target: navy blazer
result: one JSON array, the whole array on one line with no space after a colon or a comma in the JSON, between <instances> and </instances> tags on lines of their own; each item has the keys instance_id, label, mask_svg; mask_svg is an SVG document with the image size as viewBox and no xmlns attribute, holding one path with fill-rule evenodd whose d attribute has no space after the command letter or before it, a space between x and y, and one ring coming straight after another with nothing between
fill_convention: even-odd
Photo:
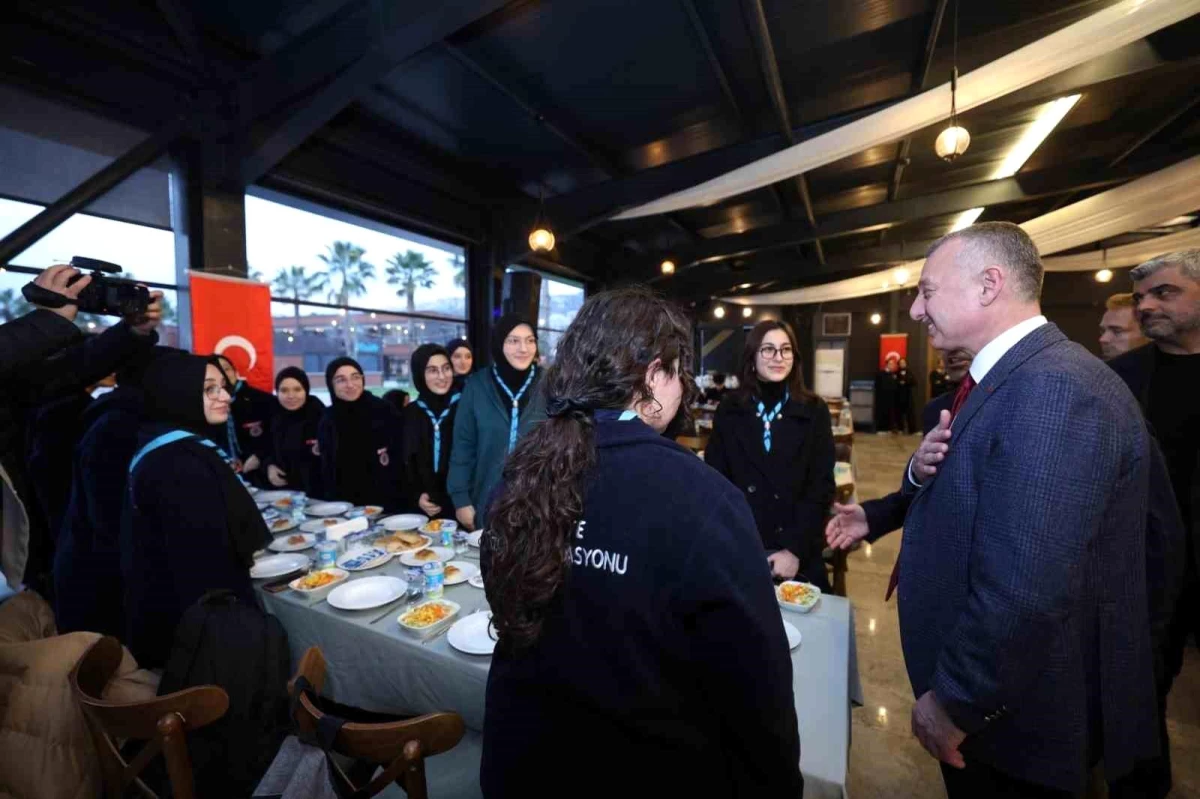
<instances>
[{"instance_id":1,"label":"navy blazer","mask_svg":"<svg viewBox=\"0 0 1200 799\"><path fill-rule=\"evenodd\" d=\"M969 761L987 764L1016 778L1067 791L1081 791L1094 757L1103 757L1107 779L1116 779L1159 750L1145 574L1147 495L1151 463L1150 436L1133 396L1110 369L1050 323L1028 334L1003 356L971 394L954 421L954 442L938 473L918 490L905 520L898 589L901 633L907 669L916 697L931 689L967 737L960 749Z\"/></svg>"}]
</instances>

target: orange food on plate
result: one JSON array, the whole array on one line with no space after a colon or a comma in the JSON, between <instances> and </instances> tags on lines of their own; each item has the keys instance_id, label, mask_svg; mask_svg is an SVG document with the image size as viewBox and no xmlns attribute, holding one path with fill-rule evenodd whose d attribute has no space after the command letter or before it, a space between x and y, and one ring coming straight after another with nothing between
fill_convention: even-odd
<instances>
[{"instance_id":1,"label":"orange food on plate","mask_svg":"<svg viewBox=\"0 0 1200 799\"><path fill-rule=\"evenodd\" d=\"M814 599L816 594L811 586L803 583L785 583L780 586L779 590L781 599L786 602L794 604L806 604Z\"/></svg>"},{"instance_id":2,"label":"orange food on plate","mask_svg":"<svg viewBox=\"0 0 1200 799\"><path fill-rule=\"evenodd\" d=\"M413 558L418 561L432 561L437 559L437 555L432 549L422 549L413 555Z\"/></svg>"},{"instance_id":3,"label":"orange food on plate","mask_svg":"<svg viewBox=\"0 0 1200 799\"><path fill-rule=\"evenodd\" d=\"M330 527L340 523L340 520L334 519L326 519L321 523L326 527Z\"/></svg>"},{"instance_id":4,"label":"orange food on plate","mask_svg":"<svg viewBox=\"0 0 1200 799\"><path fill-rule=\"evenodd\" d=\"M297 545L301 544L306 543L307 539L304 535L294 535L287 538L287 544Z\"/></svg>"},{"instance_id":5,"label":"orange food on plate","mask_svg":"<svg viewBox=\"0 0 1200 799\"><path fill-rule=\"evenodd\" d=\"M289 498L284 498L276 500L272 503L274 507L282 509L286 509L290 508L292 504L292 500Z\"/></svg>"},{"instance_id":6,"label":"orange food on plate","mask_svg":"<svg viewBox=\"0 0 1200 799\"><path fill-rule=\"evenodd\" d=\"M443 525L443 520L437 519L436 520L432 520L427 523L421 528L423 532L437 533L441 532Z\"/></svg>"},{"instance_id":7,"label":"orange food on plate","mask_svg":"<svg viewBox=\"0 0 1200 799\"><path fill-rule=\"evenodd\" d=\"M312 573L302 578L297 582L297 586L303 590L314 590L330 584L340 578L337 574L327 570L320 570Z\"/></svg>"},{"instance_id":8,"label":"orange food on plate","mask_svg":"<svg viewBox=\"0 0 1200 799\"><path fill-rule=\"evenodd\" d=\"M272 528L277 530L286 528L291 526L292 523L290 519L281 519L283 518L274 520L271 524Z\"/></svg>"},{"instance_id":9,"label":"orange food on plate","mask_svg":"<svg viewBox=\"0 0 1200 799\"><path fill-rule=\"evenodd\" d=\"M429 626L445 619L451 614L451 607L437 602L430 602L418 606L401 617L401 622L407 626L420 628Z\"/></svg>"},{"instance_id":10,"label":"orange food on plate","mask_svg":"<svg viewBox=\"0 0 1200 799\"><path fill-rule=\"evenodd\" d=\"M377 545L383 546L390 552L402 552L420 548L425 546L429 541L426 537L413 534L401 532L382 537L376 541Z\"/></svg>"},{"instance_id":11,"label":"orange food on plate","mask_svg":"<svg viewBox=\"0 0 1200 799\"><path fill-rule=\"evenodd\" d=\"M451 578L456 577L461 574L461 570L457 567L452 565L448 565L445 569L444 573L444 577L448 579Z\"/></svg>"}]
</instances>

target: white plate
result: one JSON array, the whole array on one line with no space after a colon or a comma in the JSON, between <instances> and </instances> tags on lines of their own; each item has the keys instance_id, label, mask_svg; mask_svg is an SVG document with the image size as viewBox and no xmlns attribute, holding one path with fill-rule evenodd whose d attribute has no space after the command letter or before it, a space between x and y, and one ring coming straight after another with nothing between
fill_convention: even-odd
<instances>
[{"instance_id":1,"label":"white plate","mask_svg":"<svg viewBox=\"0 0 1200 799\"><path fill-rule=\"evenodd\" d=\"M271 503L283 499L291 499L293 496L293 492L285 490L274 490L272 491L263 491L256 495L255 499L260 502Z\"/></svg>"},{"instance_id":2,"label":"white plate","mask_svg":"<svg viewBox=\"0 0 1200 799\"><path fill-rule=\"evenodd\" d=\"M300 524L300 531L307 533L319 533L324 532L327 528L336 525L342 521L334 518L319 518L309 520Z\"/></svg>"},{"instance_id":3,"label":"white plate","mask_svg":"<svg viewBox=\"0 0 1200 799\"><path fill-rule=\"evenodd\" d=\"M316 536L312 534L302 534L299 536L305 540L301 543L289 543L288 539L293 536L289 535L282 535L278 537L269 545L269 549L276 552L295 552L311 548L316 542Z\"/></svg>"},{"instance_id":4,"label":"white plate","mask_svg":"<svg viewBox=\"0 0 1200 799\"><path fill-rule=\"evenodd\" d=\"M456 649L467 654L476 655L492 655L496 645L495 633L490 624L492 615L490 611L475 613L465 617L454 623L447 634L447 642Z\"/></svg>"},{"instance_id":5,"label":"white plate","mask_svg":"<svg viewBox=\"0 0 1200 799\"><path fill-rule=\"evenodd\" d=\"M255 497L254 500L257 507L261 510L265 509L271 506L269 502L260 498Z\"/></svg>"},{"instance_id":6,"label":"white plate","mask_svg":"<svg viewBox=\"0 0 1200 799\"><path fill-rule=\"evenodd\" d=\"M340 568L350 571L366 571L384 565L392 559L394 555L381 548L364 546L352 548L337 559L336 565ZM380 556L367 559L373 552L378 552Z\"/></svg>"},{"instance_id":7,"label":"white plate","mask_svg":"<svg viewBox=\"0 0 1200 799\"><path fill-rule=\"evenodd\" d=\"M800 646L802 638L800 631L793 625L785 620L783 624L788 641L789 650L793 651Z\"/></svg>"},{"instance_id":8,"label":"white plate","mask_svg":"<svg viewBox=\"0 0 1200 799\"><path fill-rule=\"evenodd\" d=\"M821 592L817 586L810 584L797 581L786 581L775 587L775 590L778 604L782 608L789 611L803 613L807 613L811 611L820 600ZM804 584L814 593L814 597L810 601L805 604L801 604L786 602L782 599L780 592L782 586L791 584Z\"/></svg>"},{"instance_id":9,"label":"white plate","mask_svg":"<svg viewBox=\"0 0 1200 799\"><path fill-rule=\"evenodd\" d=\"M474 564L462 561L451 561L445 564L445 567L455 566L459 569L459 573L452 578L448 574L445 578L445 585L449 586L460 584L467 581L471 578L480 574L480 570L478 566Z\"/></svg>"},{"instance_id":10,"label":"white plate","mask_svg":"<svg viewBox=\"0 0 1200 799\"><path fill-rule=\"evenodd\" d=\"M416 531L428 521L428 517L418 514L399 514L383 519L380 523L385 530L392 531Z\"/></svg>"},{"instance_id":11,"label":"white plate","mask_svg":"<svg viewBox=\"0 0 1200 799\"><path fill-rule=\"evenodd\" d=\"M328 596L328 605L341 610L363 610L380 607L403 597L407 591L407 582L392 576L374 576L354 580L337 587Z\"/></svg>"},{"instance_id":12,"label":"white plate","mask_svg":"<svg viewBox=\"0 0 1200 799\"><path fill-rule=\"evenodd\" d=\"M424 638L438 633L453 623L454 618L461 611L461 606L452 601L444 599L435 599L419 603L412 608L408 608L397 617L397 622L402 629L419 637ZM403 621L404 616L427 604L439 604L448 608L450 612L446 617L439 621L423 627L414 627L407 624Z\"/></svg>"},{"instance_id":13,"label":"white plate","mask_svg":"<svg viewBox=\"0 0 1200 799\"><path fill-rule=\"evenodd\" d=\"M271 535L278 535L296 528L299 524L290 517L284 517L282 516L269 521L264 520Z\"/></svg>"},{"instance_id":14,"label":"white plate","mask_svg":"<svg viewBox=\"0 0 1200 799\"><path fill-rule=\"evenodd\" d=\"M468 544L472 547L479 548L481 544L481 541L484 531L481 529L468 534L467 535Z\"/></svg>"},{"instance_id":15,"label":"white plate","mask_svg":"<svg viewBox=\"0 0 1200 799\"><path fill-rule=\"evenodd\" d=\"M305 509L305 513L310 516L323 517L339 516L351 509L353 505L347 502L320 502L308 505Z\"/></svg>"},{"instance_id":16,"label":"white plate","mask_svg":"<svg viewBox=\"0 0 1200 799\"><path fill-rule=\"evenodd\" d=\"M255 579L263 579L282 576L309 566L310 561L307 556L299 554L279 554L264 557L255 562L250 571L250 576Z\"/></svg>"},{"instance_id":17,"label":"white plate","mask_svg":"<svg viewBox=\"0 0 1200 799\"><path fill-rule=\"evenodd\" d=\"M298 586L307 575L296 578L289 583L289 588L308 599L313 600L323 598L346 581L350 576L348 572L340 569L332 568L323 571L331 572L336 579L332 582L314 589L305 589Z\"/></svg>"},{"instance_id":18,"label":"white plate","mask_svg":"<svg viewBox=\"0 0 1200 799\"><path fill-rule=\"evenodd\" d=\"M485 587L483 577L481 573L471 577L468 581L469 585L479 589L484 589Z\"/></svg>"},{"instance_id":19,"label":"white plate","mask_svg":"<svg viewBox=\"0 0 1200 799\"><path fill-rule=\"evenodd\" d=\"M365 517L369 519L374 519L384 512L382 506L363 506L353 507L344 514L348 518Z\"/></svg>"},{"instance_id":20,"label":"white plate","mask_svg":"<svg viewBox=\"0 0 1200 799\"><path fill-rule=\"evenodd\" d=\"M437 557L433 560L416 560L413 555L422 550L417 550L406 552L401 555L401 563L407 566L422 566L427 563L431 563L435 561L444 563L451 560L455 554L453 548L437 547L427 547L434 552Z\"/></svg>"}]
</instances>

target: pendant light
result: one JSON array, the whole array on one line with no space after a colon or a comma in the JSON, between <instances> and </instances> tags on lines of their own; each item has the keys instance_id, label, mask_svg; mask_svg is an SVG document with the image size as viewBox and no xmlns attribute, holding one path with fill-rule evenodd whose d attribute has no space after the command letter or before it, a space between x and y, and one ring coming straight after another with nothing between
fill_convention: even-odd
<instances>
[{"instance_id":1,"label":"pendant light","mask_svg":"<svg viewBox=\"0 0 1200 799\"><path fill-rule=\"evenodd\" d=\"M531 250L535 252L548 252L554 249L555 243L555 237L544 219L544 193L542 188L539 184L539 207L533 230L529 233L528 242Z\"/></svg>"},{"instance_id":2,"label":"pendant light","mask_svg":"<svg viewBox=\"0 0 1200 799\"><path fill-rule=\"evenodd\" d=\"M964 127L960 126L957 119L956 98L958 73L957 58L957 50L959 3L955 0L952 48L951 103L950 125L939 134L935 142L935 151L938 156L948 162L952 162L966 151L970 143L970 134Z\"/></svg>"}]
</instances>

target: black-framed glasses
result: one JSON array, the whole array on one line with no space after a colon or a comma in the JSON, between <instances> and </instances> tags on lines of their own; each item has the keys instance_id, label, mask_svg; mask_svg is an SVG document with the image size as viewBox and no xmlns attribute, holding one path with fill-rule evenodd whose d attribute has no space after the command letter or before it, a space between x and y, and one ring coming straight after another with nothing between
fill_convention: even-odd
<instances>
[{"instance_id":1,"label":"black-framed glasses","mask_svg":"<svg viewBox=\"0 0 1200 799\"><path fill-rule=\"evenodd\" d=\"M766 360L771 360L775 359L777 355L785 361L794 359L794 350L789 344L778 348L773 345L768 344L760 347L758 352L761 357Z\"/></svg>"}]
</instances>

